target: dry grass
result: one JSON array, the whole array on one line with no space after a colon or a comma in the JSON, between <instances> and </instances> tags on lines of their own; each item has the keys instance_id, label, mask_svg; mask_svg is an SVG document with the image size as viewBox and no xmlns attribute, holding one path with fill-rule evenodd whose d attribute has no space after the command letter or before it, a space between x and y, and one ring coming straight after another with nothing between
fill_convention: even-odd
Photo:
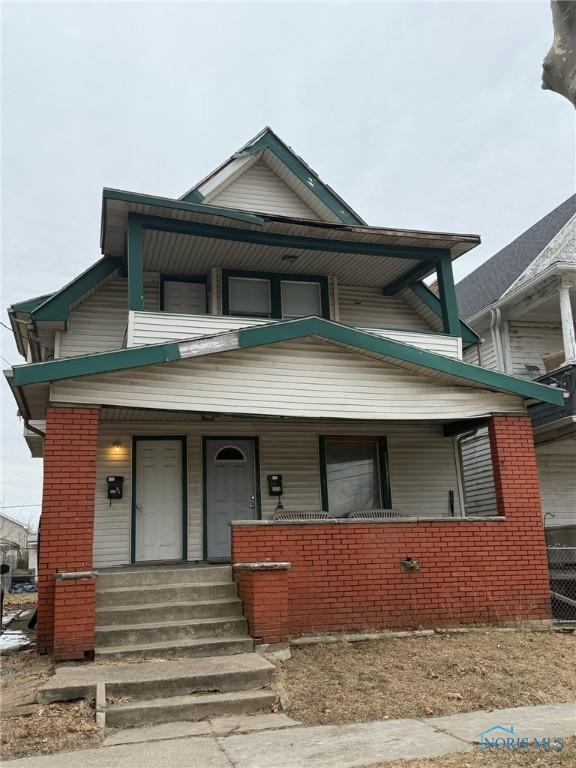
<instances>
[{"instance_id":1,"label":"dry grass","mask_svg":"<svg viewBox=\"0 0 576 768\"><path fill-rule=\"evenodd\" d=\"M39 708L34 714L2 720L2 731L0 739L0 756L3 761L20 757L93 747L99 745L103 738L103 730L96 728L93 708L86 701L69 704L54 704Z\"/></svg>"},{"instance_id":2,"label":"dry grass","mask_svg":"<svg viewBox=\"0 0 576 768\"><path fill-rule=\"evenodd\" d=\"M4 606L7 611L16 608L31 608L35 606L37 602L37 593L24 593L20 594L16 593L10 593L6 592L4 598Z\"/></svg>"},{"instance_id":3,"label":"dry grass","mask_svg":"<svg viewBox=\"0 0 576 768\"><path fill-rule=\"evenodd\" d=\"M0 728L0 759L4 761L19 757L52 753L64 750L80 749L98 745L103 737L102 731L96 728L93 707L85 702L40 706L36 704L36 695L41 685L53 673L53 665L47 656L39 657L33 648L3 653L1 659L0 694L2 702Z\"/></svg>"},{"instance_id":4,"label":"dry grass","mask_svg":"<svg viewBox=\"0 0 576 768\"><path fill-rule=\"evenodd\" d=\"M442 635L296 647L290 660L278 665L280 690L288 697L288 715L307 724L338 724L386 719L434 716L477 710L573 701L576 697L576 635L525 631L502 632L486 630L459 635Z\"/></svg>"},{"instance_id":5,"label":"dry grass","mask_svg":"<svg viewBox=\"0 0 576 768\"><path fill-rule=\"evenodd\" d=\"M476 751L472 753L456 753L435 758L419 759L407 761L401 760L373 765L365 768L574 768L576 764L576 739L569 740L564 749L560 752L555 753L537 752L512 752Z\"/></svg>"}]
</instances>

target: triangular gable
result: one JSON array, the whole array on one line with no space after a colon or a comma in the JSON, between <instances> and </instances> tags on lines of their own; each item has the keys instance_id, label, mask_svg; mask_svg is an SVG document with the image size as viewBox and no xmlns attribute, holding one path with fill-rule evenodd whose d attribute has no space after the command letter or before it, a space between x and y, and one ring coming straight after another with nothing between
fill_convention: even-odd
<instances>
[{"instance_id":1,"label":"triangular gable","mask_svg":"<svg viewBox=\"0 0 576 768\"><path fill-rule=\"evenodd\" d=\"M379 360L360 353L357 349L343 348L325 339L305 338L281 342L248 350L240 348L182 359L164 364L91 376L87 379L71 379L53 383L52 398L66 402L152 409L307 418L408 420L470 418L485 417L494 412L520 411L524 405L519 397L468 386L457 386L401 367L390 360Z\"/></svg>"},{"instance_id":2,"label":"triangular gable","mask_svg":"<svg viewBox=\"0 0 576 768\"><path fill-rule=\"evenodd\" d=\"M320 220L320 216L273 171L262 158L245 169L237 178L217 189L215 193L206 197L205 202L215 206L254 211L305 219Z\"/></svg>"},{"instance_id":3,"label":"triangular gable","mask_svg":"<svg viewBox=\"0 0 576 768\"><path fill-rule=\"evenodd\" d=\"M309 317L296 320L285 321L177 342L125 349L73 358L68 358L14 367L12 378L14 387L48 381L52 382L114 371L122 371L190 358L202 358L228 351L245 350L270 346L283 342L311 338L317 338L373 356L414 373L439 379L447 386L477 387L558 405L564 405L563 391L556 388L476 366L403 343L316 317ZM333 377L338 378L341 373L335 368ZM306 381L306 370L302 377Z\"/></svg>"},{"instance_id":4,"label":"triangular gable","mask_svg":"<svg viewBox=\"0 0 576 768\"><path fill-rule=\"evenodd\" d=\"M242 192L241 200L244 210L257 210L274 214L332 222L361 225L365 223L348 204L344 201L287 145L268 127L244 145L241 149L185 194L180 200L195 203L202 202L214 204L216 199L232 184L238 183L243 175L248 173L254 165L258 165L259 177L257 172L253 172L247 180L257 181L255 188L256 194L252 205L245 186L235 187L235 193ZM262 206L262 200L272 189L268 184L272 184L277 193L282 192L281 198L275 202L270 198L266 211ZM220 205L240 208L236 198L233 206L226 202L226 194ZM291 207L287 200L291 200L292 207L302 213L286 213ZM298 203L294 208L295 199Z\"/></svg>"}]
</instances>

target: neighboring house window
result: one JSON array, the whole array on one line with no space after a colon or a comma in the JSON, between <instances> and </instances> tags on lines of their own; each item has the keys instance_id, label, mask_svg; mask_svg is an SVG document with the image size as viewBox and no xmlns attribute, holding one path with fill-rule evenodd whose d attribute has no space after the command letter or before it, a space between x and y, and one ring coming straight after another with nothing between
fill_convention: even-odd
<instances>
[{"instance_id":1,"label":"neighboring house window","mask_svg":"<svg viewBox=\"0 0 576 768\"><path fill-rule=\"evenodd\" d=\"M207 309L206 288L206 281L202 278L186 280L182 280L163 278L161 280L161 310L166 312L184 314L206 314Z\"/></svg>"},{"instance_id":2,"label":"neighboring house window","mask_svg":"<svg viewBox=\"0 0 576 768\"><path fill-rule=\"evenodd\" d=\"M233 272L223 270L222 277L223 314L227 315L284 319L292 319L310 316L330 318L328 282L326 277L267 273Z\"/></svg>"},{"instance_id":3,"label":"neighboring house window","mask_svg":"<svg viewBox=\"0 0 576 768\"><path fill-rule=\"evenodd\" d=\"M341 516L351 512L390 508L391 504L388 469L386 438L320 437L320 452L322 487L322 508L335 516Z\"/></svg>"}]
</instances>

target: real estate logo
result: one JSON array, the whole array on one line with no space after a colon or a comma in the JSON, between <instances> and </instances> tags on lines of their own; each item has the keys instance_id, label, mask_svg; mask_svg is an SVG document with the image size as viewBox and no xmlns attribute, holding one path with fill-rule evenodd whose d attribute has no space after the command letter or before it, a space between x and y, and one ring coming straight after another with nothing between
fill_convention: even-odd
<instances>
[{"instance_id":1,"label":"real estate logo","mask_svg":"<svg viewBox=\"0 0 576 768\"><path fill-rule=\"evenodd\" d=\"M565 740L561 737L552 736L538 737L520 737L516 735L515 726L509 725L497 724L479 733L479 740L481 751L485 750L506 751L529 751L552 752L559 752L565 748Z\"/></svg>"}]
</instances>

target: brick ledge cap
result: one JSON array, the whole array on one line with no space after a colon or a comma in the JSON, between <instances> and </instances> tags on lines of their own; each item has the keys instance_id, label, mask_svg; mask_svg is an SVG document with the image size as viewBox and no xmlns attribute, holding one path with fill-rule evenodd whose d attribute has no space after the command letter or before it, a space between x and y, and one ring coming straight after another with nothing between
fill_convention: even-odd
<instances>
[{"instance_id":1,"label":"brick ledge cap","mask_svg":"<svg viewBox=\"0 0 576 768\"><path fill-rule=\"evenodd\" d=\"M291 562L251 562L249 563L234 563L232 568L239 570L285 570L291 567Z\"/></svg>"},{"instance_id":2,"label":"brick ledge cap","mask_svg":"<svg viewBox=\"0 0 576 768\"><path fill-rule=\"evenodd\" d=\"M97 571L83 571L81 572L58 572L54 574L55 579L60 580L87 579L95 577L98 575Z\"/></svg>"},{"instance_id":3,"label":"brick ledge cap","mask_svg":"<svg viewBox=\"0 0 576 768\"><path fill-rule=\"evenodd\" d=\"M485 516L451 517L426 517L410 516L399 518L340 518L293 520L239 520L230 522L230 526L271 526L314 525L349 525L362 524L382 525L429 523L470 523L493 522L506 522L506 516L501 515Z\"/></svg>"}]
</instances>

